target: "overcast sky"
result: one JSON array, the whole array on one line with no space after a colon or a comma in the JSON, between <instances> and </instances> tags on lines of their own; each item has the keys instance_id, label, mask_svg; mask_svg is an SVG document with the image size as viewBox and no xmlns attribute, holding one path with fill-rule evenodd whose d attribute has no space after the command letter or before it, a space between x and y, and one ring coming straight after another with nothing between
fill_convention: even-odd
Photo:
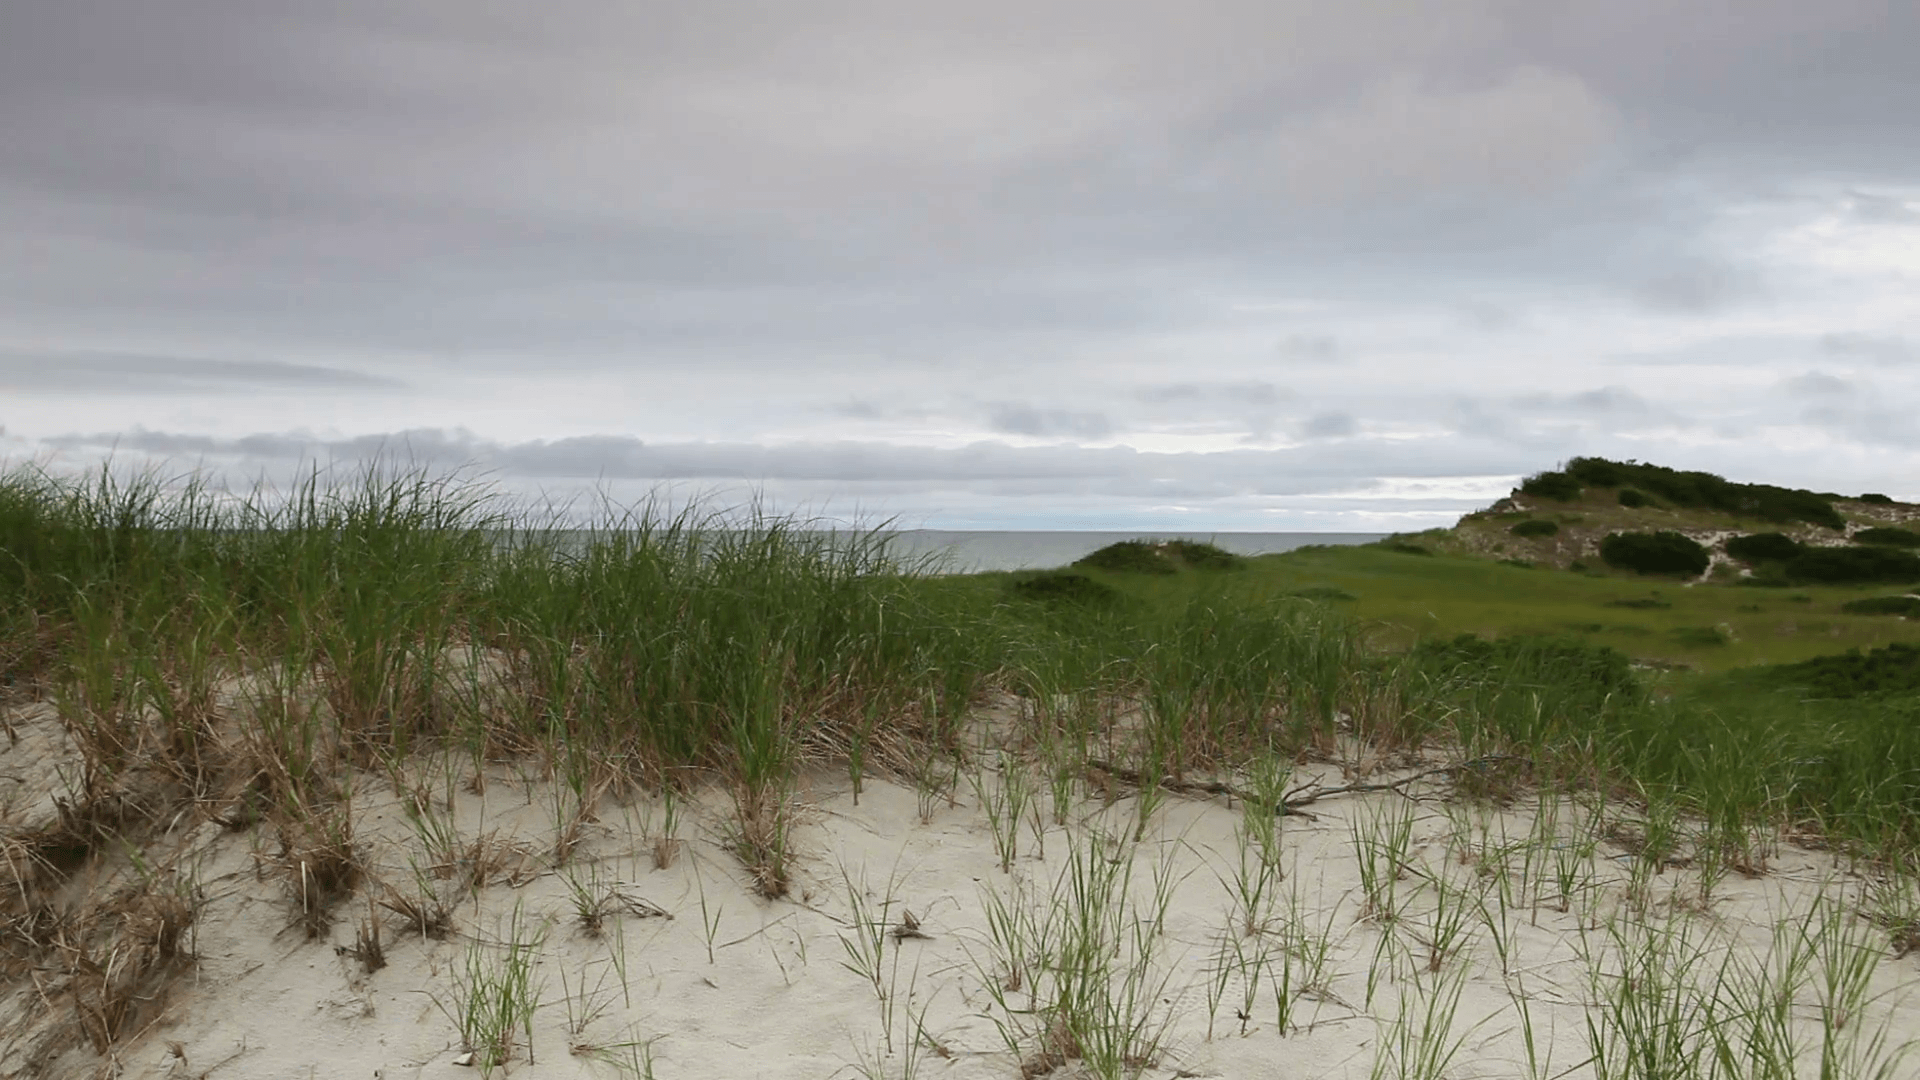
<instances>
[{"instance_id":1,"label":"overcast sky","mask_svg":"<svg viewBox=\"0 0 1920 1080\"><path fill-rule=\"evenodd\" d=\"M777 507L959 528L1401 529L1443 523L1572 454L1631 457L1749 479L1920 497L1920 3L1868 0L1223 0L500 2L493 0L61 0L9 6L0 36L0 456L78 469L107 455L246 477L384 453L482 469L514 491L759 491Z\"/></svg>"}]
</instances>

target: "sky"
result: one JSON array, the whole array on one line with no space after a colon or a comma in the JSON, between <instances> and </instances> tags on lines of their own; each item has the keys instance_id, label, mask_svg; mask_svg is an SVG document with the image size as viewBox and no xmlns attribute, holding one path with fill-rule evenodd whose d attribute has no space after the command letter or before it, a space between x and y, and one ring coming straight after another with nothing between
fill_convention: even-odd
<instances>
[{"instance_id":1,"label":"sky","mask_svg":"<svg viewBox=\"0 0 1920 1080\"><path fill-rule=\"evenodd\" d=\"M0 459L63 471L116 466L274 484L302 469L402 460L565 504L582 491L628 503L664 495L920 527L1388 531L1442 525L1575 454L1631 458L1749 480L1920 497L1920 6L1884 0L1189 0L658 2L63 0L10 8L0 44Z\"/></svg>"}]
</instances>

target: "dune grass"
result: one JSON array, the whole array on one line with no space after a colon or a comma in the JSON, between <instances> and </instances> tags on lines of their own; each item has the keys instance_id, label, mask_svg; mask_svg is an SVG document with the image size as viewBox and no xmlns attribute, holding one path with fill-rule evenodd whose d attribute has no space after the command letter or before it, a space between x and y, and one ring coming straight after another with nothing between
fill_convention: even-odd
<instances>
[{"instance_id":1,"label":"dune grass","mask_svg":"<svg viewBox=\"0 0 1920 1080\"><path fill-rule=\"evenodd\" d=\"M1906 639L1904 623L1839 612L1846 590L1662 589L1655 607L1647 583L1359 548L1253 559L1238 573L1088 574L1122 599L1096 605L1010 589L1005 575L944 577L890 560L884 536L757 514L608 508L585 527L521 510L468 478L377 466L344 477L315 471L291 490L228 495L186 478L104 472L82 482L19 469L0 477L0 683L13 700L52 700L83 761L55 819L8 831L6 918L25 918L84 860L103 860L186 812L268 837L286 884L288 922L315 936L365 883L349 800L354 784L432 751L472 762L522 761L556 779L554 863L603 791L642 788L671 799L697 784L721 783L733 801L725 842L757 892L778 899L792 886L798 777L810 765L901 777L951 801L972 748L970 717L990 693L1014 701L995 779L976 784L1009 870L1025 816L1064 823L1078 784L1136 776L1139 841L1161 796L1226 777L1271 821L1288 812L1287 765L1358 743L1378 762L1426 753L1452 758L1456 790L1499 802L1541 789L1646 807L1642 842L1656 871L1684 815L1695 851L1714 864L1755 870L1780 835L1817 836L1882 866L1910 867L1920 843L1920 728L1911 694L1837 703L1751 676L1649 677L1608 645L1658 642L1658 654L1716 669ZM1009 1047L1042 1060L1070 1053L1104 1076L1132 1069L1159 1038L1151 941L1107 918L1132 907L1125 837L1079 837L1060 890L1085 902L1072 911L1001 893L1001 978L1024 980L1029 1010L1006 1022ZM1455 1044L1408 1041L1449 1007L1446 959L1469 914L1468 897L1439 882L1421 953L1435 981L1425 1004L1406 999L1394 1032L1402 1069L1437 1074ZM527 987L500 982L475 953L462 1006L498 999L498 1016L462 1035L504 1060ZM1376 920L1397 922L1407 897L1393 887L1405 830L1382 818L1354 843L1379 871L1367 897ZM1270 921L1278 838L1249 819L1242 929ZM423 868L419 897L389 892L383 904L425 935L444 930L444 903ZM1664 631L1726 624L1727 644L1701 647ZM442 861L480 863L447 833ZM425 840L446 832L424 809L415 820ZM1521 631L1495 643L1457 635ZM1836 632L1781 634L1818 621Z\"/></svg>"}]
</instances>

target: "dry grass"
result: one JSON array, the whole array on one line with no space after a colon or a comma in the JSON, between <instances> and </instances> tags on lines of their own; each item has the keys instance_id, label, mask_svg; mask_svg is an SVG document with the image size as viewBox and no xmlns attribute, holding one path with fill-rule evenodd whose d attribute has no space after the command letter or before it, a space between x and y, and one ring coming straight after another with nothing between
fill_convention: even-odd
<instances>
[{"instance_id":1,"label":"dry grass","mask_svg":"<svg viewBox=\"0 0 1920 1080\"><path fill-rule=\"evenodd\" d=\"M361 880L363 869L360 853L354 844L351 812L342 804L281 821L278 825L280 849L277 859L296 907L296 922L311 940L324 935L331 924L333 906L351 896Z\"/></svg>"},{"instance_id":2,"label":"dry grass","mask_svg":"<svg viewBox=\"0 0 1920 1080\"><path fill-rule=\"evenodd\" d=\"M378 905L400 917L404 928L431 940L445 940L453 929L452 908L431 889L423 885L418 893L406 894L383 885L384 895L377 900Z\"/></svg>"}]
</instances>

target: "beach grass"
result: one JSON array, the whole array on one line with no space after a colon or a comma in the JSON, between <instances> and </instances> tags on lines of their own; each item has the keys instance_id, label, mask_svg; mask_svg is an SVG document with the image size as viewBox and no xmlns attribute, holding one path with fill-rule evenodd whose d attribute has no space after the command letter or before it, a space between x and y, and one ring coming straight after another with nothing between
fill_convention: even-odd
<instances>
[{"instance_id":1,"label":"beach grass","mask_svg":"<svg viewBox=\"0 0 1920 1080\"><path fill-rule=\"evenodd\" d=\"M517 506L470 477L375 465L343 476L316 469L288 491L219 492L192 476L0 474L0 684L13 702L50 701L77 757L50 815L8 827L6 918L31 920L83 867L118 860L189 815L261 837L284 887L286 925L323 938L348 900L365 892L425 938L448 933L451 896L538 863L570 875L579 924L599 928L610 892L568 868L605 797L658 797L668 817L651 839L655 867L670 866L679 842L675 807L702 789L726 793L722 846L765 901L792 894L807 770L844 770L855 796L871 776L917 785L923 821L970 793L987 816L1003 888L988 891L993 955L981 963L1008 1051L1034 1062L1075 1059L1098 1076L1130 1075L1163 1044L1168 880L1143 849L1170 797L1223 793L1243 807L1231 929L1217 963L1255 997L1264 972L1282 1032L1327 980L1330 923L1313 949L1298 930L1304 910L1281 906L1282 819L1332 791L1287 786L1299 763L1340 761L1358 792L1373 774L1427 763L1464 805L1593 806L1585 839L1567 840L1553 822L1497 859L1490 838L1456 844L1499 876L1488 893L1413 868L1411 807L1381 804L1351 825L1365 916L1377 930L1377 977L1398 983L1380 1067L1402 1075L1444 1075L1459 1049L1457 956L1483 923L1505 952L1514 910L1548 904L1565 913L1592 883L1593 850L1603 824L1635 849L1628 895L1650 903L1652 879L1685 857L1704 908L1727 871L1757 876L1787 838L1831 846L1894 883L1913 874L1920 834L1920 698L1904 692L1836 700L1738 668L1915 638L1902 621L1843 613L1847 589L1650 588L1645 582L1371 548L1310 550L1237 562L1233 573L1083 570L1117 600L1010 587L1017 575L947 575L892 559L884 534L736 510L603 509L586 524ZM1703 960L1688 937L1647 937L1640 923L1594 938L1593 1069L1606 1076L1656 1027L1682 1076L1713 1050L1690 1034L1725 1005L1692 995ZM447 1010L484 1069L528 1048L540 992L525 964L547 932L515 919L498 946L473 946ZM552 842L538 851L458 830L441 809L507 761L549 782ZM383 776L400 791L421 850L411 892L376 882L354 811L356 790ZM856 917L847 956L883 1002L883 1057L919 1051L924 1014L890 1011L898 954L848 882ZM1068 830L1051 901L1020 884L1023 826L1041 859L1049 820ZM84 987L87 955L29 935L20 959ZM1133 799L1126 826L1094 831L1073 811L1082 798ZM1774 973L1717 973L1755 1022ZM710 965L723 910L699 894ZM180 950L171 944L139 973L143 994ZM979 710L993 698L1012 703L983 742ZM109 1047L126 1025L96 1017L84 1030ZM1850 938L1820 939L1838 963L1861 963ZM1858 980L1842 974L1826 995L1854 1008ZM382 946L372 909L357 947L363 958ZM450 762L440 780L405 779L424 761ZM1605 973L1639 964L1630 997ZM1674 630L1726 626L1716 645Z\"/></svg>"}]
</instances>

